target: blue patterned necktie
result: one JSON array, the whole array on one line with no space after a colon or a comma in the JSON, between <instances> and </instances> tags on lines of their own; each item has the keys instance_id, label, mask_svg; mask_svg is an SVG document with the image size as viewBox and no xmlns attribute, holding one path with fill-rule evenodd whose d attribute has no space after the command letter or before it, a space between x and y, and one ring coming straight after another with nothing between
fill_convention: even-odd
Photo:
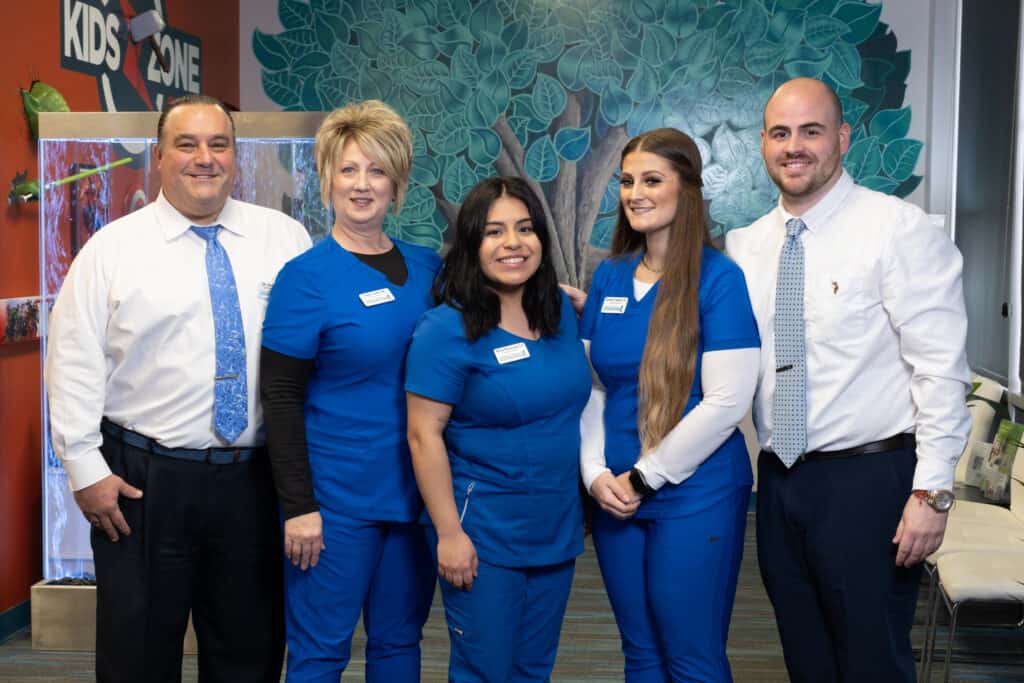
<instances>
[{"instance_id":1,"label":"blue patterned necktie","mask_svg":"<svg viewBox=\"0 0 1024 683\"><path fill-rule=\"evenodd\" d=\"M800 235L806 227L802 219L794 218L786 222L787 236L780 253L775 306L775 360L776 366L772 442L774 451L788 469L806 451L806 365L804 299L804 251Z\"/></svg>"},{"instance_id":2,"label":"blue patterned necktie","mask_svg":"<svg viewBox=\"0 0 1024 683\"><path fill-rule=\"evenodd\" d=\"M230 445L248 426L246 349L244 331L236 285L229 256L216 237L221 226L217 225L209 227L191 227L192 231L207 241L205 257L213 315L215 335L216 368L215 372L214 427L219 436Z\"/></svg>"}]
</instances>

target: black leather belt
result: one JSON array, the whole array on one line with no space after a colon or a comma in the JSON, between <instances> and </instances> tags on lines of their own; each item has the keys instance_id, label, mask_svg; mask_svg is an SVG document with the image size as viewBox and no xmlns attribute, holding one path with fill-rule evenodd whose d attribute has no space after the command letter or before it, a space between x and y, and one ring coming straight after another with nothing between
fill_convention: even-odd
<instances>
[{"instance_id":1,"label":"black leather belt","mask_svg":"<svg viewBox=\"0 0 1024 683\"><path fill-rule=\"evenodd\" d=\"M133 447L158 455L184 460L220 465L246 462L252 459L253 455L260 449L251 447L239 448L210 448L202 449L168 448L148 437L120 426L104 418L101 424L101 432Z\"/></svg>"},{"instance_id":2,"label":"black leather belt","mask_svg":"<svg viewBox=\"0 0 1024 683\"><path fill-rule=\"evenodd\" d=\"M839 459L902 449L912 450L916 448L916 440L914 434L902 434L846 449L828 451L815 450L807 452L800 456L796 462L833 459Z\"/></svg>"}]
</instances>

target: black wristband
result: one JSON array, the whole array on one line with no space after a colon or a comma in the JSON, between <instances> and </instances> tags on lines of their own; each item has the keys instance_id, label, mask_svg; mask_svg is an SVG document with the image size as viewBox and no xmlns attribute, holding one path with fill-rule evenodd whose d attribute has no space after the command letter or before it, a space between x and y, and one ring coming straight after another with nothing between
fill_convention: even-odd
<instances>
[{"instance_id":1,"label":"black wristband","mask_svg":"<svg viewBox=\"0 0 1024 683\"><path fill-rule=\"evenodd\" d=\"M641 472L634 467L629 471L629 480L632 487L640 496L644 498L654 493L656 491L649 486L648 486Z\"/></svg>"}]
</instances>

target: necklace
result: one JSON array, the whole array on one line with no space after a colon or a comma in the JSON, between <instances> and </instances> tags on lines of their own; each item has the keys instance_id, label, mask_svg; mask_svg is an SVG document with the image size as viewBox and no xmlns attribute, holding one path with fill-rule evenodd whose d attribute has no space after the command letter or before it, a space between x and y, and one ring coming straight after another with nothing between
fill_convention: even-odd
<instances>
[{"instance_id":1,"label":"necklace","mask_svg":"<svg viewBox=\"0 0 1024 683\"><path fill-rule=\"evenodd\" d=\"M664 271L664 269L656 269L649 265L647 258L646 252L642 259L642 263L646 269L653 273L661 275Z\"/></svg>"}]
</instances>

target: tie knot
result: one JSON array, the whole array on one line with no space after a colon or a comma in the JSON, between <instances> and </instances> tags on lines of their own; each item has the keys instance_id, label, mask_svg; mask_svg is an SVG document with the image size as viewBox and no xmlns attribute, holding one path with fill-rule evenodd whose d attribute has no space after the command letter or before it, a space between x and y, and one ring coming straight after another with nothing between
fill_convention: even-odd
<instances>
[{"instance_id":1,"label":"tie knot","mask_svg":"<svg viewBox=\"0 0 1024 683\"><path fill-rule=\"evenodd\" d=\"M216 239L218 233L221 228L220 224L212 226L204 227L196 226L192 226L191 230L208 242Z\"/></svg>"},{"instance_id":2,"label":"tie knot","mask_svg":"<svg viewBox=\"0 0 1024 683\"><path fill-rule=\"evenodd\" d=\"M791 218L786 223L787 236L794 237L799 236L800 234L806 227L805 223L799 218Z\"/></svg>"}]
</instances>

